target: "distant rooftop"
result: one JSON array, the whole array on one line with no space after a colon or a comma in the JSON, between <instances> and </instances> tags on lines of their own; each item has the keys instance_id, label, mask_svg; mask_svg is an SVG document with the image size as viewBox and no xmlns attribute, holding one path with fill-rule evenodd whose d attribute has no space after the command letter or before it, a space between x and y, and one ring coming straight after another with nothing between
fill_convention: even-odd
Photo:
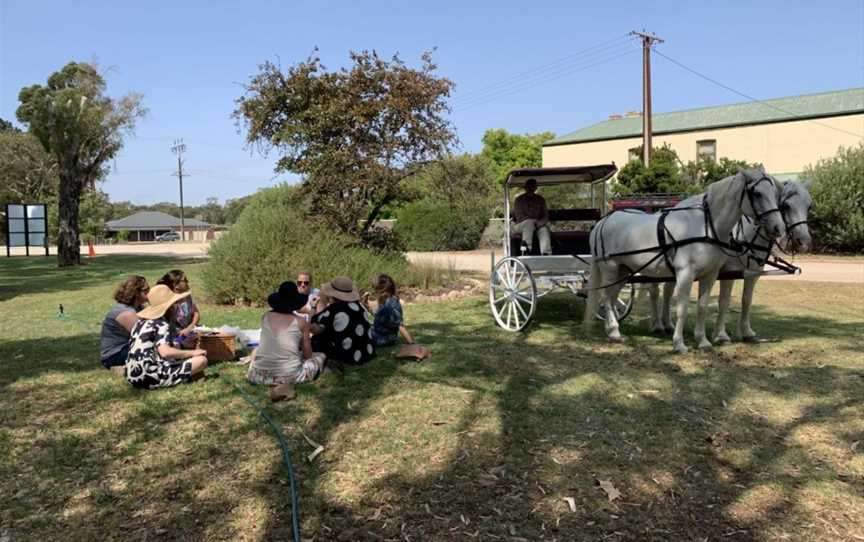
<instances>
[{"instance_id":1,"label":"distant rooftop","mask_svg":"<svg viewBox=\"0 0 864 542\"><path fill-rule=\"evenodd\" d=\"M716 128L769 123L864 113L864 87L845 90L795 96L767 100L693 109L664 113L655 113L652 117L652 134L658 135ZM629 115L621 118L612 118L545 142L542 146L549 146L594 141L618 139L640 136L642 132L642 115Z\"/></svg>"},{"instance_id":2,"label":"distant rooftop","mask_svg":"<svg viewBox=\"0 0 864 542\"><path fill-rule=\"evenodd\" d=\"M162 212L154 211L142 211L121 219L106 222L107 229L110 231L127 230L165 230L178 229L182 226L179 218ZM194 228L209 227L210 224L196 219L188 218L184 218L185 226Z\"/></svg>"}]
</instances>

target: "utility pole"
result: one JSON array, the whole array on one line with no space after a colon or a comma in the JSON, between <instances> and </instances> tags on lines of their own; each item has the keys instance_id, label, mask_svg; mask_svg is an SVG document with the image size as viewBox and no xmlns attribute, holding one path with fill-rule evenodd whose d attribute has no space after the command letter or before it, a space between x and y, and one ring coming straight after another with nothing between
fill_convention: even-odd
<instances>
[{"instance_id":1,"label":"utility pole","mask_svg":"<svg viewBox=\"0 0 864 542\"><path fill-rule=\"evenodd\" d=\"M176 140L174 144L171 148L172 152L177 155L177 172L171 175L177 176L179 180L180 200L181 239L182 241L186 241L185 232L184 201L183 198L183 160L182 156L186 149L186 147L182 139Z\"/></svg>"},{"instance_id":2,"label":"utility pole","mask_svg":"<svg viewBox=\"0 0 864 542\"><path fill-rule=\"evenodd\" d=\"M637 36L642 39L643 51L643 157L643 163L646 168L650 165L650 161L652 149L652 126L651 121L652 117L651 100L650 50L653 43L664 43L663 39L659 38L655 35L644 32L632 31L630 35Z\"/></svg>"}]
</instances>

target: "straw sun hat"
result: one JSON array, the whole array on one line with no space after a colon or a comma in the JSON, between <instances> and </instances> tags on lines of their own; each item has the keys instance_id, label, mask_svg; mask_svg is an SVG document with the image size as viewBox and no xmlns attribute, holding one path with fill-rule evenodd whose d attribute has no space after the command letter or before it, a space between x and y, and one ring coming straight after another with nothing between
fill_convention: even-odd
<instances>
[{"instance_id":1,"label":"straw sun hat","mask_svg":"<svg viewBox=\"0 0 864 542\"><path fill-rule=\"evenodd\" d=\"M333 280L323 285L320 290L321 294L343 301L350 302L355 302L360 300L359 292L349 277L335 277Z\"/></svg>"},{"instance_id":2,"label":"straw sun hat","mask_svg":"<svg viewBox=\"0 0 864 542\"><path fill-rule=\"evenodd\" d=\"M166 285L157 285L150 289L148 296L149 306L136 313L140 319L156 319L162 317L168 309L175 303L191 295L191 291L187 291L179 294L174 292Z\"/></svg>"}]
</instances>

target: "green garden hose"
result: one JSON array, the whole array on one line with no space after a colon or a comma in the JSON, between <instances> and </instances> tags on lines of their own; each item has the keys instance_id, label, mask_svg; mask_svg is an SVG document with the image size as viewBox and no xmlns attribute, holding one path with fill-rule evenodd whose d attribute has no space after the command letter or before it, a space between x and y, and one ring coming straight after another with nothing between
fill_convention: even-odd
<instances>
[{"instance_id":1,"label":"green garden hose","mask_svg":"<svg viewBox=\"0 0 864 542\"><path fill-rule=\"evenodd\" d=\"M283 461L289 480L289 486L291 498L292 526L292 531L294 542L301 542L299 522L299 499L296 486L296 482L287 441L281 429L267 413L262 409L251 395L235 380L223 372L218 372L219 377L228 381L241 394L245 401L258 411L258 413L269 425L276 436L282 451Z\"/></svg>"},{"instance_id":2,"label":"green garden hose","mask_svg":"<svg viewBox=\"0 0 864 542\"><path fill-rule=\"evenodd\" d=\"M299 500L289 446L282 430L267 413L262 409L251 395L234 379L223 372L214 371L209 373L219 377L230 383L242 396L247 403L252 406L271 428L276 436L282 451L283 461L289 480L289 485L291 500L292 526L292 533L294 542L301 542L299 522ZM72 316L65 312L64 307L60 304L56 319L74 322L89 330L92 323L87 323Z\"/></svg>"}]
</instances>

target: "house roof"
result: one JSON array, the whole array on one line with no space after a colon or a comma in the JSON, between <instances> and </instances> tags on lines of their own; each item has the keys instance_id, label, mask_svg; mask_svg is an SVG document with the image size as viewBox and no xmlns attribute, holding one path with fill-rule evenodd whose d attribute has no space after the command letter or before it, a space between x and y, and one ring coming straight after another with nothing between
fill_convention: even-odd
<instances>
[{"instance_id":1,"label":"house roof","mask_svg":"<svg viewBox=\"0 0 864 542\"><path fill-rule=\"evenodd\" d=\"M180 219L171 215L162 212L154 211L142 211L121 219L106 222L106 226L109 231L128 230L165 230L178 229L182 226ZM190 218L185 218L184 222L186 227L209 227L210 224L202 221Z\"/></svg>"},{"instance_id":2,"label":"house roof","mask_svg":"<svg viewBox=\"0 0 864 542\"><path fill-rule=\"evenodd\" d=\"M652 133L656 135L746 125L761 124L864 113L864 87L844 90L803 95L753 102L738 103L724 106L706 107L652 115ZM545 142L542 146L548 146L604 140L619 139L640 136L642 132L642 115L609 119Z\"/></svg>"}]
</instances>

